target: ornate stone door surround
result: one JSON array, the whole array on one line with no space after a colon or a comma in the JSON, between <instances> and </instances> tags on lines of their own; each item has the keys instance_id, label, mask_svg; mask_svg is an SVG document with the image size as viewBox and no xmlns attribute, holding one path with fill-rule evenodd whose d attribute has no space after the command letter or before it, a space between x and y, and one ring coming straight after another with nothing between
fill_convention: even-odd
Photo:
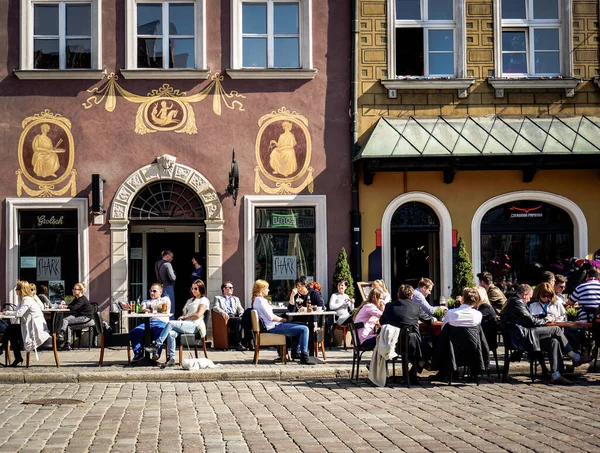
<instances>
[{"instance_id":1,"label":"ornate stone door surround","mask_svg":"<svg viewBox=\"0 0 600 453\"><path fill-rule=\"evenodd\" d=\"M220 294L220 288L222 281L222 252L223 226L224 222L221 203L214 188L202 174L187 166L176 163L175 157L167 155L157 157L156 161L137 170L125 179L117 191L110 208L111 250L111 308L115 309L114 305L116 300L127 297L128 267L128 229L129 221L128 216L131 203L139 191L148 184L160 180L174 180L185 184L197 193L204 204L206 211L206 220L207 264L206 268L208 296L211 301L214 296Z\"/></svg>"}]
</instances>

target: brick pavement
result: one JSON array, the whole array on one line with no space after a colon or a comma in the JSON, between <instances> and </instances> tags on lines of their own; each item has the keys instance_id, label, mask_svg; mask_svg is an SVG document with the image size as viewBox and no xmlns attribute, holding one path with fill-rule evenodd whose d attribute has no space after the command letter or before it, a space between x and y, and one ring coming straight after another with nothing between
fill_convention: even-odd
<instances>
[{"instance_id":1,"label":"brick pavement","mask_svg":"<svg viewBox=\"0 0 600 453\"><path fill-rule=\"evenodd\" d=\"M577 377L577 385L569 388L529 383L527 378L516 378L509 384L487 383L446 386L427 383L408 389L402 386L375 388L363 380L355 384L346 379L332 379L289 381L222 381L203 383L141 382L66 384L0 384L0 452L29 453L176 452L342 452L367 451L450 452L600 451L600 375L588 373ZM80 405L47 406L23 405L23 400L44 397L81 399Z\"/></svg>"}]
</instances>

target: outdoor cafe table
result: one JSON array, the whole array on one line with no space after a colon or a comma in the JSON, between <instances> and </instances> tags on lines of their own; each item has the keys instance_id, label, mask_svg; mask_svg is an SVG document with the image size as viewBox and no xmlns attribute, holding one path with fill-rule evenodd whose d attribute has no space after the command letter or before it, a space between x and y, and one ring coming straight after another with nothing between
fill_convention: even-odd
<instances>
[{"instance_id":1,"label":"outdoor cafe table","mask_svg":"<svg viewBox=\"0 0 600 453\"><path fill-rule=\"evenodd\" d=\"M553 322L546 324L549 326L555 326L563 328L568 327L585 328L590 329L588 328L592 328L593 324L592 322L580 321L564 321L560 322Z\"/></svg>"},{"instance_id":2,"label":"outdoor cafe table","mask_svg":"<svg viewBox=\"0 0 600 453\"><path fill-rule=\"evenodd\" d=\"M59 331L54 332L53 330L55 327L60 330L60 326L56 326L55 321L56 317L59 315L61 316L60 320L60 324L62 324L62 318L66 312L70 314L71 310L67 308L45 308L41 311L45 314L48 314L50 318L49 328L51 333L55 333L58 335Z\"/></svg>"},{"instance_id":3,"label":"outdoor cafe table","mask_svg":"<svg viewBox=\"0 0 600 453\"><path fill-rule=\"evenodd\" d=\"M171 313L145 313L124 313L123 317L127 319L135 318L136 319L142 319L144 323L144 332L143 347L152 345L152 338L150 326L150 319L154 318L158 318L165 322L169 321ZM150 354L145 351L145 355L148 360L150 355ZM128 323L125 324L128 326Z\"/></svg>"},{"instance_id":4,"label":"outdoor cafe table","mask_svg":"<svg viewBox=\"0 0 600 453\"><path fill-rule=\"evenodd\" d=\"M314 328L314 324L311 327L311 323L314 323L314 316L318 316L319 318L317 322L318 326L321 327L326 316L332 316L337 313L334 311L313 311L309 312L289 312L284 314L291 322L295 317L299 323L303 323L308 326L309 332L309 348L308 346L309 355L314 356L314 347L313 347L315 340Z\"/></svg>"}]
</instances>

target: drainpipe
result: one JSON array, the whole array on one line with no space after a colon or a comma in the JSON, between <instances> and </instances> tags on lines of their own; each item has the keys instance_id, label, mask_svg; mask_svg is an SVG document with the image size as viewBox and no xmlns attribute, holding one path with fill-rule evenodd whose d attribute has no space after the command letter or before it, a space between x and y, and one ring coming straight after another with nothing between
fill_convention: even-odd
<instances>
[{"instance_id":1,"label":"drainpipe","mask_svg":"<svg viewBox=\"0 0 600 453\"><path fill-rule=\"evenodd\" d=\"M358 43L359 37L358 14L358 0L352 0L352 37L351 41L352 45L351 54L352 75L351 84L351 155L351 188L352 200L351 223L352 232L351 230L352 247L351 254L352 260L353 278L355 282L362 280L362 269L361 262L362 254L361 231L361 216L359 206L359 195L358 191L359 179L359 164L352 160L359 153L358 140L357 113L358 95Z\"/></svg>"}]
</instances>

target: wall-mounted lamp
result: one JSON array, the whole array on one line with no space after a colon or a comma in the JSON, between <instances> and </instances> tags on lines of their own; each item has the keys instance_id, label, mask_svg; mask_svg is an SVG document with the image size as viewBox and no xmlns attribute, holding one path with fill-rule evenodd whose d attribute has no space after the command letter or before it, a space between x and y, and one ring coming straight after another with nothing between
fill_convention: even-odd
<instances>
[{"instance_id":1,"label":"wall-mounted lamp","mask_svg":"<svg viewBox=\"0 0 600 453\"><path fill-rule=\"evenodd\" d=\"M107 181L102 178L101 174L92 174L92 213L96 215L101 215L106 212L103 208L103 184Z\"/></svg>"},{"instance_id":2,"label":"wall-mounted lamp","mask_svg":"<svg viewBox=\"0 0 600 453\"><path fill-rule=\"evenodd\" d=\"M227 192L232 195L233 201L235 207L238 195L239 183L239 170L237 162L235 159L235 151L233 148L232 155L231 169L229 173L229 180L227 188Z\"/></svg>"}]
</instances>

